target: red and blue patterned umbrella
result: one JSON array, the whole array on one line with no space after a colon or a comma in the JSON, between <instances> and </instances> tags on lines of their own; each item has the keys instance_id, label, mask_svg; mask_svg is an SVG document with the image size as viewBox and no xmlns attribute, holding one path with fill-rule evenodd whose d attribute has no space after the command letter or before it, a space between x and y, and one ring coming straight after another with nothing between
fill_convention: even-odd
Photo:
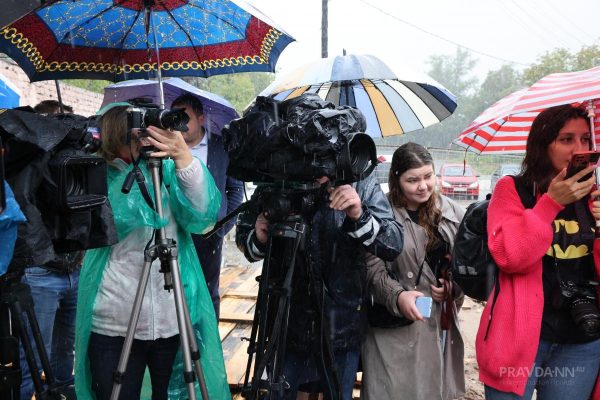
<instances>
[{"instance_id":1,"label":"red and blue patterned umbrella","mask_svg":"<svg viewBox=\"0 0 600 400\"><path fill-rule=\"evenodd\" d=\"M154 49L160 49L160 67L163 76L198 76L207 77L212 75L254 71L273 71L281 51L294 39L279 29L262 14L251 6L238 0L51 0L0 30L0 50L15 60L24 70L32 82L53 79L104 79L112 81L155 77L157 72L157 55ZM148 23L151 11L153 24ZM157 29L153 32L150 25Z\"/></svg>"}]
</instances>

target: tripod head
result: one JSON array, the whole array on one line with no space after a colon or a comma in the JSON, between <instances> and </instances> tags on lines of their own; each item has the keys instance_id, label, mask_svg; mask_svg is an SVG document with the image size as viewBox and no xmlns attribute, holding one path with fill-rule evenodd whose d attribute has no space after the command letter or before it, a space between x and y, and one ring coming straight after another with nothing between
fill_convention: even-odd
<instances>
[{"instance_id":1,"label":"tripod head","mask_svg":"<svg viewBox=\"0 0 600 400\"><path fill-rule=\"evenodd\" d=\"M237 208L216 223L213 229L201 236L206 239L218 231L237 215L248 210L257 210L258 213L265 213L270 223L281 222L291 215L300 215L308 221L316 210L322 197L322 185L316 182L312 183L294 183L282 182L277 184L270 183L260 184L257 192L250 200L243 203Z\"/></svg>"}]
</instances>

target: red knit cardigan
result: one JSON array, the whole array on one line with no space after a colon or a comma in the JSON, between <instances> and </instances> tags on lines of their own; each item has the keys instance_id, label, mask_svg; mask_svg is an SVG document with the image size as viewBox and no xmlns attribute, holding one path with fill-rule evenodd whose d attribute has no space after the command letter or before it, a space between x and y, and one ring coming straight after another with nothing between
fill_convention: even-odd
<instances>
[{"instance_id":1,"label":"red knit cardigan","mask_svg":"<svg viewBox=\"0 0 600 400\"><path fill-rule=\"evenodd\" d=\"M479 378L485 384L498 390L523 395L528 377L534 363L540 336L544 299L542 281L542 258L550 247L553 239L552 222L563 207L546 194L539 197L534 208L526 210L521 202L512 177L505 177L498 181L488 208L487 232L489 249L499 268L499 281L500 291L490 320L492 301L488 301L483 311L476 339L476 354L479 367ZM600 394L597 389L593 399L600 399ZM599 263L596 263L596 271L600 277Z\"/></svg>"}]
</instances>

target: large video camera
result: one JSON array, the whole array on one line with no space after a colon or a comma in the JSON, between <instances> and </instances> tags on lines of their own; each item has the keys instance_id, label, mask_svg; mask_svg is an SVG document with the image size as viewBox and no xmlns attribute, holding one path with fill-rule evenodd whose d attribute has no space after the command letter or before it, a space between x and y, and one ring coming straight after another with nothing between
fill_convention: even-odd
<instances>
[{"instance_id":1,"label":"large video camera","mask_svg":"<svg viewBox=\"0 0 600 400\"><path fill-rule=\"evenodd\" d=\"M320 177L327 176L334 185L356 182L369 175L377 164L376 147L371 137L364 133L366 126L365 118L358 109L344 106L336 108L334 104L323 100L316 94L306 94L282 102L266 97L258 97L242 118L233 121L223 129L222 134L225 147L229 154L228 175L243 181L266 182L300 182L309 183Z\"/></svg>"},{"instance_id":2,"label":"large video camera","mask_svg":"<svg viewBox=\"0 0 600 400\"><path fill-rule=\"evenodd\" d=\"M104 159L91 155L100 145L95 135L95 120L71 114L61 114L46 116L19 110L0 110L0 134L5 144L5 178L13 190L15 197L28 222L20 225L14 255L8 272L21 270L30 266L49 265L62 259L62 254L114 244L117 239L111 208L107 200L107 171Z\"/></svg>"}]
</instances>

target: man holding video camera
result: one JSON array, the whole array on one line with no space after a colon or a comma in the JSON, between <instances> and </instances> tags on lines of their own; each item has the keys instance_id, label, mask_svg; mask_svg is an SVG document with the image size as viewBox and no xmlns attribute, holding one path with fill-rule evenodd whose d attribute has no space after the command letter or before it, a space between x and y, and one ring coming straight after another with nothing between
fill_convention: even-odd
<instances>
[{"instance_id":1,"label":"man holding video camera","mask_svg":"<svg viewBox=\"0 0 600 400\"><path fill-rule=\"evenodd\" d=\"M85 251L74 251L65 253L56 254L55 259L43 265L27 267L21 281L30 287L32 296L35 315L55 379L58 387L73 384L74 345L75 335L75 322L79 275ZM34 385L23 347L20 349L20 363L22 371L21 400L30 400L34 392ZM54 100L44 100L34 107L35 112L42 115L51 115L60 113L60 104ZM39 356L39 350L36 349L34 339L30 336L38 367L42 373ZM72 113L72 108L66 105L62 105L66 113Z\"/></svg>"},{"instance_id":2,"label":"man holding video camera","mask_svg":"<svg viewBox=\"0 0 600 400\"><path fill-rule=\"evenodd\" d=\"M350 399L358 367L361 343L365 327L363 307L366 288L365 250L375 254L385 260L393 260L402 249L403 239L402 227L394 220L390 206L376 180L372 175L358 182L332 187L326 177L316 180L321 185L316 203L316 211L307 223L309 227L304 248L298 251L292 284L292 288L283 374L290 387L285 393L284 399L295 399L299 387L304 384L316 384L316 390L323 391L324 373L335 371L342 399ZM267 256L266 247L270 234L268 216L258 207L253 207L241 214L238 220L236 240L238 246L250 261L257 261ZM330 347L333 354L332 360L319 359L315 350L320 343ZM264 188L259 186L253 197L260 196ZM276 258L282 256L275 250L269 257Z\"/></svg>"}]
</instances>

